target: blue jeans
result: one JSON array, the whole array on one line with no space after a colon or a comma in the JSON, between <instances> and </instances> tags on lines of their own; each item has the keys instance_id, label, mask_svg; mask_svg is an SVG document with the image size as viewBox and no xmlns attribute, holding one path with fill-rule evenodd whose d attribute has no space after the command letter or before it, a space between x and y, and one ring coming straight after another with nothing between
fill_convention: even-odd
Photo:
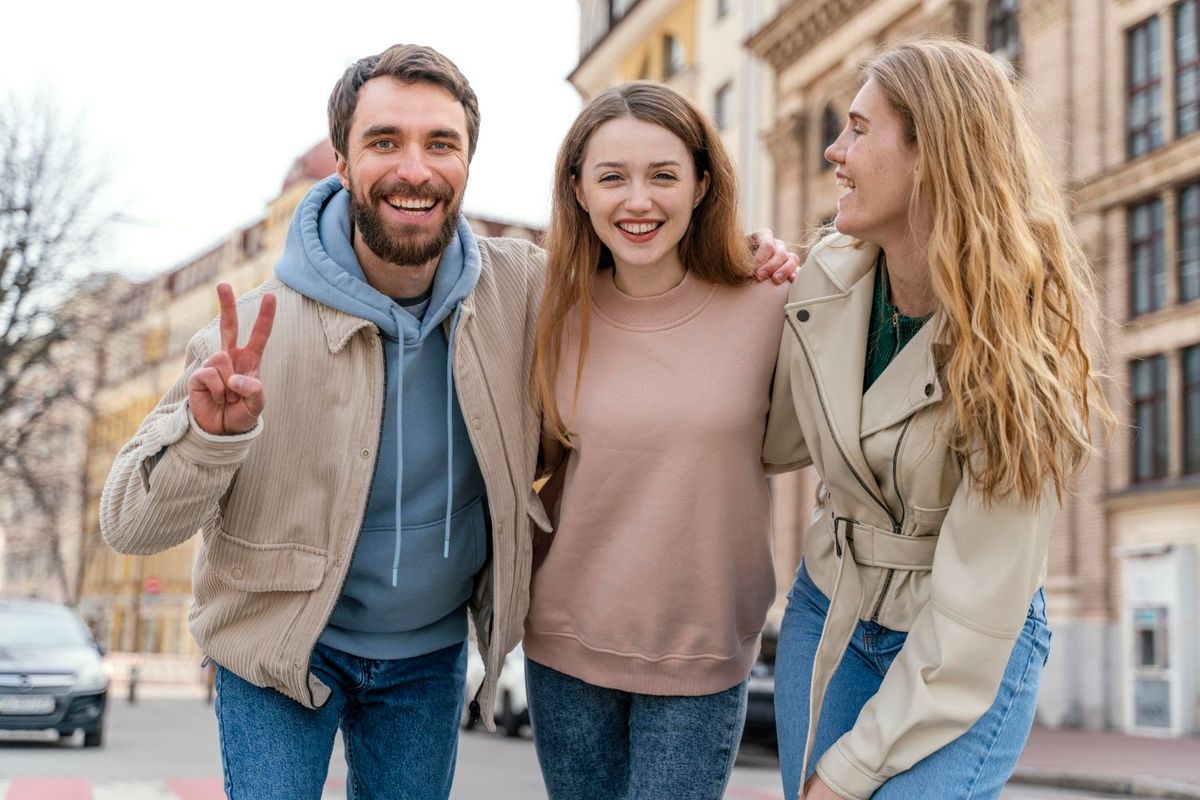
<instances>
[{"instance_id":1,"label":"blue jeans","mask_svg":"<svg viewBox=\"0 0 1200 800\"><path fill-rule=\"evenodd\" d=\"M996 798L1015 768L1032 726L1042 669L1048 657L1050 632L1046 623L1044 591L1040 588L1034 595L1025 625L1017 638L994 703L968 731L903 772L892 777L872 796L877 800L915 800L936 795L940 800ZM828 600L813 582L802 563L790 594L781 629L776 664L776 715L785 798L797 798L807 726L812 662L828 607ZM842 662L831 680L818 724L809 776L820 756L854 725L861 708L878 691L884 675L904 644L907 634L860 620Z\"/></svg>"},{"instance_id":2,"label":"blue jeans","mask_svg":"<svg viewBox=\"0 0 1200 800\"><path fill-rule=\"evenodd\" d=\"M527 659L526 677L532 729L539 762L550 800L720 800L732 770L745 718L747 694L745 681L730 689L715 694L700 696L661 696L632 693L596 686Z\"/></svg>"},{"instance_id":3,"label":"blue jeans","mask_svg":"<svg viewBox=\"0 0 1200 800\"><path fill-rule=\"evenodd\" d=\"M423 656L392 660L361 659L318 643L309 669L333 691L326 705L309 710L274 689L257 687L218 666L216 706L226 794L232 800L319 800L326 779L336 731L341 727L348 769L348 793L356 800L429 800L449 797L457 750L458 728L464 693L466 651L465 642Z\"/></svg>"}]
</instances>

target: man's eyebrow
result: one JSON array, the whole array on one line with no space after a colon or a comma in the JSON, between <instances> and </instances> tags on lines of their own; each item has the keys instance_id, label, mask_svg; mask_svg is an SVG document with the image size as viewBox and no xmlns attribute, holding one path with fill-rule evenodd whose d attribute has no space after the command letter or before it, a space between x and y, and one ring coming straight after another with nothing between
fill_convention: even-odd
<instances>
[{"instance_id":1,"label":"man's eyebrow","mask_svg":"<svg viewBox=\"0 0 1200 800\"><path fill-rule=\"evenodd\" d=\"M387 124L378 124L366 128L361 135L361 139L365 140L379 136L396 136L402 131L398 126ZM431 131L427 134L428 138L447 139L458 141L462 141L463 137L459 131L453 128L439 128Z\"/></svg>"}]
</instances>

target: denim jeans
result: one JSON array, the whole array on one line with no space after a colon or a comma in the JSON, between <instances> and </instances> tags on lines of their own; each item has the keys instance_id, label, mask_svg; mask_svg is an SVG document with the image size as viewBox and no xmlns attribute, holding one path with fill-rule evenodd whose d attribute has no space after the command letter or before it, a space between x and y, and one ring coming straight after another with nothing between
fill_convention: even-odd
<instances>
[{"instance_id":1,"label":"denim jeans","mask_svg":"<svg viewBox=\"0 0 1200 800\"><path fill-rule=\"evenodd\" d=\"M745 681L730 689L715 694L700 696L663 696L639 694L596 686L527 659L526 677L533 735L539 762L550 800L720 800L732 770L745 718L747 694Z\"/></svg>"},{"instance_id":2,"label":"denim jeans","mask_svg":"<svg viewBox=\"0 0 1200 800\"><path fill-rule=\"evenodd\" d=\"M310 670L333 691L326 705L309 710L274 689L257 687L218 666L216 706L226 794L230 800L319 800L326 779L336 731L341 728L348 768L348 794L356 800L429 800L448 797L454 771L464 690L466 649L465 642L419 657L391 660L364 659L318 644L312 656Z\"/></svg>"},{"instance_id":3,"label":"denim jeans","mask_svg":"<svg viewBox=\"0 0 1200 800\"><path fill-rule=\"evenodd\" d=\"M1040 589L1034 594L1025 625L1017 638L994 703L968 731L903 772L892 777L872 796L877 800L914 800L936 796L940 800L996 798L1015 767L1032 727L1041 673L1049 652L1050 632L1046 623L1044 591ZM776 664L776 716L785 798L797 798L807 726L812 662L828 607L828 600L813 582L802 563L790 594L781 629ZM822 754L854 724L863 705L878 691L885 673L901 649L907 634L861 620L828 689L818 726L809 775Z\"/></svg>"}]
</instances>

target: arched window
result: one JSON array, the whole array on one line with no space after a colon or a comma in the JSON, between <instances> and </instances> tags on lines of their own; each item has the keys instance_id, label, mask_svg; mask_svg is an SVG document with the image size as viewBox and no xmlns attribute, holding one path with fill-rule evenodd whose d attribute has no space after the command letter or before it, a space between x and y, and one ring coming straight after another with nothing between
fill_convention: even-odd
<instances>
[{"instance_id":1,"label":"arched window","mask_svg":"<svg viewBox=\"0 0 1200 800\"><path fill-rule=\"evenodd\" d=\"M825 108L822 116L821 133L821 149L818 155L821 171L832 170L833 166L825 157L825 150L837 139L841 132L842 126L841 118L833 104L829 103Z\"/></svg>"},{"instance_id":2,"label":"arched window","mask_svg":"<svg viewBox=\"0 0 1200 800\"><path fill-rule=\"evenodd\" d=\"M1020 55L1020 39L1018 21L1018 0L990 0L987 7L987 48L995 55L1006 59L1014 66L1018 64Z\"/></svg>"}]
</instances>

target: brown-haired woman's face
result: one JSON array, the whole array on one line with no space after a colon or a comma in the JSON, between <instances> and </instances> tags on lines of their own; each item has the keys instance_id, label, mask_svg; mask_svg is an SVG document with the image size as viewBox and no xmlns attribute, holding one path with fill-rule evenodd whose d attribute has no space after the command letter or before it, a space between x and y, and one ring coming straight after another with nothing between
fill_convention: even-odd
<instances>
[{"instance_id":1,"label":"brown-haired woman's face","mask_svg":"<svg viewBox=\"0 0 1200 800\"><path fill-rule=\"evenodd\" d=\"M697 176L692 157L684 142L664 127L631 117L620 117L597 127L588 140L575 189L578 202L587 213L598 236L612 253L617 270L656 271L662 269L679 269L678 245L688 228L693 210L703 197L708 185L708 175Z\"/></svg>"},{"instance_id":2,"label":"brown-haired woman's face","mask_svg":"<svg viewBox=\"0 0 1200 800\"><path fill-rule=\"evenodd\" d=\"M844 192L839 198L835 225L837 230L861 240L887 247L889 243L902 241L910 232L909 206L915 182L918 163L917 145L907 141L903 121L873 80L868 80L856 96L848 113L848 123L837 139L825 151L825 158L836 167L836 180Z\"/></svg>"}]
</instances>

